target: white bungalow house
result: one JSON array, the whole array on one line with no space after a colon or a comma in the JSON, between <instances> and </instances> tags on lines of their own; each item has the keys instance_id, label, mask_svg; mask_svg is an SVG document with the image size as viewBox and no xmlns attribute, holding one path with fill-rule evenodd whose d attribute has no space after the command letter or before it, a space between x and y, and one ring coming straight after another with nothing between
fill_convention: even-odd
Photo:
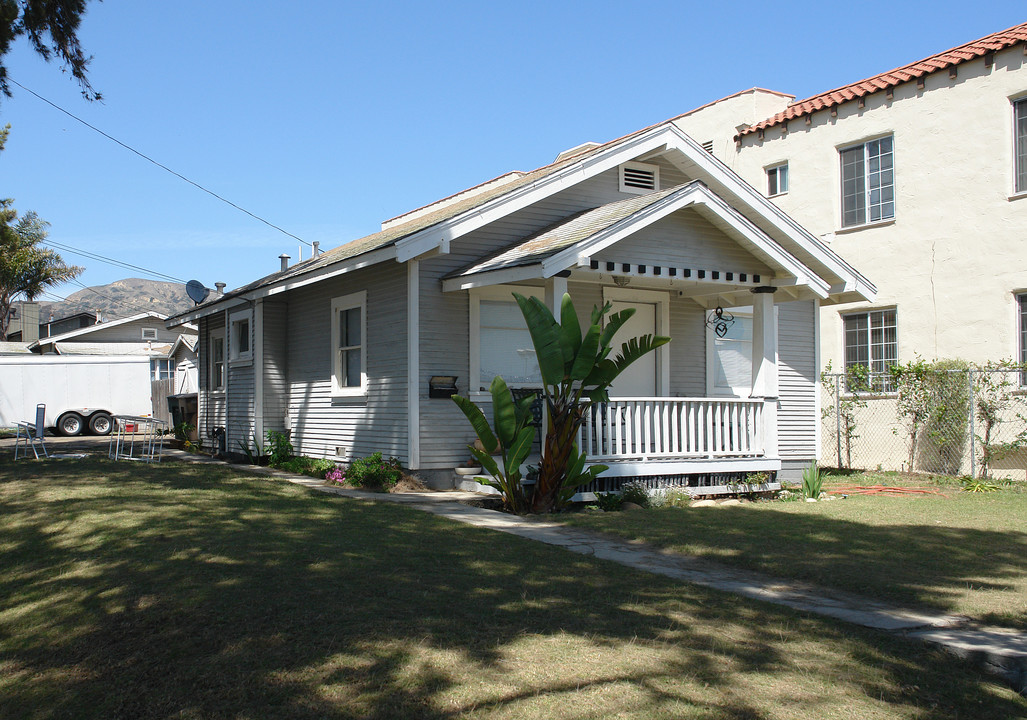
<instances>
[{"instance_id":1,"label":"white bungalow house","mask_svg":"<svg viewBox=\"0 0 1027 720\"><path fill-rule=\"evenodd\" d=\"M224 427L228 452L270 429L289 431L298 453L349 460L381 450L440 486L465 459L474 434L456 405L429 390L433 378L455 378L458 391L484 404L492 377L501 373L512 387L535 387L539 380L528 336L511 293L534 294L553 306L568 291L583 316L597 303L637 309L627 333L659 332L673 341L636 365L613 388L611 404L595 410L580 439L591 460L610 465L608 485L633 476L720 486L754 472L795 472L817 455L818 308L825 304L872 300L876 290L864 277L672 123L662 123L605 144L589 143L561 154L554 163L530 172L508 174L384 223L381 231L301 262L168 319L169 328L193 321L199 325L199 431L203 438ZM710 328L720 310L735 321L721 338Z\"/></svg>"}]
</instances>

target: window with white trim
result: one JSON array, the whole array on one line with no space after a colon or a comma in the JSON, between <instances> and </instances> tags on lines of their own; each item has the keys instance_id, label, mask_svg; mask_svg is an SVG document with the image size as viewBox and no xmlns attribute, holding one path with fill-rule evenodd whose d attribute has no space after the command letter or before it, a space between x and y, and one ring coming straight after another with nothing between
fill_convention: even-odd
<instances>
[{"instance_id":1,"label":"window with white trim","mask_svg":"<svg viewBox=\"0 0 1027 720\"><path fill-rule=\"evenodd\" d=\"M333 357L332 362L332 391L334 396L347 396L362 395L366 393L367 384L366 361L366 290L333 299L331 304L332 320L331 344Z\"/></svg>"},{"instance_id":2,"label":"window with white trim","mask_svg":"<svg viewBox=\"0 0 1027 720\"><path fill-rule=\"evenodd\" d=\"M1014 137L1015 141L1014 152L1014 189L1016 193L1027 192L1027 98L1013 102L1014 124Z\"/></svg>"},{"instance_id":3,"label":"window with white trim","mask_svg":"<svg viewBox=\"0 0 1027 720\"><path fill-rule=\"evenodd\" d=\"M542 380L532 341L521 311L513 296L513 292L544 300L544 291L540 288L509 286L496 286L474 290L470 293L471 341L471 392L488 391L492 381L497 375L502 376L509 387L541 387Z\"/></svg>"},{"instance_id":4,"label":"window with white trim","mask_svg":"<svg viewBox=\"0 0 1027 720\"><path fill-rule=\"evenodd\" d=\"M889 392L894 390L888 372L890 367L898 363L896 310L892 308L843 315L845 344L845 368L847 375L854 366L863 366L870 373L870 387L876 391Z\"/></svg>"},{"instance_id":5,"label":"window with white trim","mask_svg":"<svg viewBox=\"0 0 1027 720\"><path fill-rule=\"evenodd\" d=\"M621 192L636 194L644 194L660 190L659 165L647 163L629 162L621 165L619 171Z\"/></svg>"},{"instance_id":6,"label":"window with white trim","mask_svg":"<svg viewBox=\"0 0 1027 720\"><path fill-rule=\"evenodd\" d=\"M219 392L225 390L225 334L224 329L210 331L210 340L209 385L211 391Z\"/></svg>"},{"instance_id":7,"label":"window with white trim","mask_svg":"<svg viewBox=\"0 0 1027 720\"><path fill-rule=\"evenodd\" d=\"M893 142L892 135L840 150L841 174L841 223L843 228L852 227L879 222L894 218L895 208Z\"/></svg>"},{"instance_id":8,"label":"window with white trim","mask_svg":"<svg viewBox=\"0 0 1027 720\"><path fill-rule=\"evenodd\" d=\"M241 312L231 313L230 318L229 352L231 361L243 361L252 359L252 337L251 333L252 321L252 311L247 310Z\"/></svg>"},{"instance_id":9,"label":"window with white trim","mask_svg":"<svg viewBox=\"0 0 1027 720\"><path fill-rule=\"evenodd\" d=\"M766 168L767 182L767 197L772 197L783 194L788 193L788 162Z\"/></svg>"},{"instance_id":10,"label":"window with white trim","mask_svg":"<svg viewBox=\"0 0 1027 720\"><path fill-rule=\"evenodd\" d=\"M711 326L707 325L707 359L709 364L708 389L711 394L738 397L749 397L752 391L752 359L753 313L751 306L726 308L734 320L723 337L718 337ZM707 319L714 313L711 309L707 314Z\"/></svg>"},{"instance_id":11,"label":"window with white trim","mask_svg":"<svg viewBox=\"0 0 1027 720\"><path fill-rule=\"evenodd\" d=\"M157 340L158 333L156 328L145 327L141 329L141 336L142 340Z\"/></svg>"},{"instance_id":12,"label":"window with white trim","mask_svg":"<svg viewBox=\"0 0 1027 720\"><path fill-rule=\"evenodd\" d=\"M156 381L173 379L175 375L176 361L170 358L151 358L150 364L151 366L151 379Z\"/></svg>"}]
</instances>

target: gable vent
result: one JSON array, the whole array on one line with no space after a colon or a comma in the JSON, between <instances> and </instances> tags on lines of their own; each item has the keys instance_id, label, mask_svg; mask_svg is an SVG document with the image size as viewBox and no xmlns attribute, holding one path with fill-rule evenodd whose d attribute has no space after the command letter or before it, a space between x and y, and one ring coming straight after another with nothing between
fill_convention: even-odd
<instances>
[{"instance_id":1,"label":"gable vent","mask_svg":"<svg viewBox=\"0 0 1027 720\"><path fill-rule=\"evenodd\" d=\"M707 153L713 154L713 146L714 144L713 139L702 143L702 147Z\"/></svg>"},{"instance_id":2,"label":"gable vent","mask_svg":"<svg viewBox=\"0 0 1027 720\"><path fill-rule=\"evenodd\" d=\"M627 193L642 194L659 190L659 166L645 163L626 163L620 167L620 190Z\"/></svg>"}]
</instances>

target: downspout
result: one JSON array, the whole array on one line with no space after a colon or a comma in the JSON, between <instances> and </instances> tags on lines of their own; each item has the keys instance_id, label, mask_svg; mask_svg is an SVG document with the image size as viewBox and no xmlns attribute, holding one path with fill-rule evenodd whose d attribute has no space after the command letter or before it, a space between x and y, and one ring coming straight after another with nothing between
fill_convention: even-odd
<instances>
[{"instance_id":1,"label":"downspout","mask_svg":"<svg viewBox=\"0 0 1027 720\"><path fill-rule=\"evenodd\" d=\"M254 431L259 445L263 445L265 435L264 422L264 372L263 351L264 347L263 338L264 313L263 300L259 299L250 303L253 305L252 346L254 381Z\"/></svg>"}]
</instances>

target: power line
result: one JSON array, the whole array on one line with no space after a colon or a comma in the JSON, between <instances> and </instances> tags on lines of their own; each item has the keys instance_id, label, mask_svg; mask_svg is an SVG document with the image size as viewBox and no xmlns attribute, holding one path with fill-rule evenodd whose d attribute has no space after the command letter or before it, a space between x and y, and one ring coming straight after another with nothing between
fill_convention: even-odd
<instances>
[{"instance_id":1,"label":"power line","mask_svg":"<svg viewBox=\"0 0 1027 720\"><path fill-rule=\"evenodd\" d=\"M71 282L88 291L106 300L135 310L141 312L151 312L151 308L145 308L141 306L103 294L92 288L86 286L76 279L72 279Z\"/></svg>"},{"instance_id":2,"label":"power line","mask_svg":"<svg viewBox=\"0 0 1027 720\"><path fill-rule=\"evenodd\" d=\"M124 143L47 99L8 76L6 80L27 92L61 112L124 148L173 175L206 193L268 226L310 247L310 243L210 190Z\"/></svg>"},{"instance_id":3,"label":"power line","mask_svg":"<svg viewBox=\"0 0 1027 720\"><path fill-rule=\"evenodd\" d=\"M186 281L176 277L172 276L95 253L54 241L48 238L44 240L44 244L52 246L58 249L76 254L123 268L141 272L171 281L184 284Z\"/></svg>"}]
</instances>

